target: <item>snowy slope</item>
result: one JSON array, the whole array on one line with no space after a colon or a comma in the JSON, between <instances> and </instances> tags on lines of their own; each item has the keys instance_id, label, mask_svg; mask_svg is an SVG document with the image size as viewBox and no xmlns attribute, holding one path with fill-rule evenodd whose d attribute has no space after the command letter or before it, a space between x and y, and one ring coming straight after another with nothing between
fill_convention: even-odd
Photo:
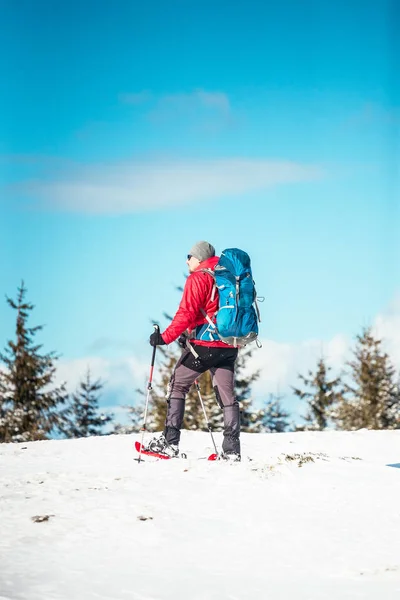
<instances>
[{"instance_id":1,"label":"snowy slope","mask_svg":"<svg viewBox=\"0 0 400 600\"><path fill-rule=\"evenodd\" d=\"M50 441L16 445L0 445L0 600L244 600L256 598L272 600L398 600L400 596L400 468L387 466L400 464L400 432L357 432L246 434L242 436L243 455L254 459L237 464L214 463L196 459L212 451L207 433L183 432L181 447L188 451L188 460L155 461L149 458L142 465L134 461L133 442L138 436L114 436L65 441ZM284 458L298 454L309 458L307 462ZM33 517L48 517L45 521L36 523Z\"/></svg>"}]
</instances>

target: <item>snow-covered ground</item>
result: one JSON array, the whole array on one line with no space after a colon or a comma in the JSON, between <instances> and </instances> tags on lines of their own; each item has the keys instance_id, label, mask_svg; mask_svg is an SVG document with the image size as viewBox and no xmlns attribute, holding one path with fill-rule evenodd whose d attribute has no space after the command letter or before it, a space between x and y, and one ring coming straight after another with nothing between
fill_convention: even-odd
<instances>
[{"instance_id":1,"label":"snow-covered ground","mask_svg":"<svg viewBox=\"0 0 400 600\"><path fill-rule=\"evenodd\" d=\"M198 460L212 451L207 433L183 432L181 447L188 452L188 460L134 462L133 442L139 436L115 436L0 446L0 598L10 600L243 600L255 599L282 600L398 600L400 596L400 467L400 431L378 432L372 431L242 435L242 455L253 458L236 465Z\"/></svg>"}]
</instances>

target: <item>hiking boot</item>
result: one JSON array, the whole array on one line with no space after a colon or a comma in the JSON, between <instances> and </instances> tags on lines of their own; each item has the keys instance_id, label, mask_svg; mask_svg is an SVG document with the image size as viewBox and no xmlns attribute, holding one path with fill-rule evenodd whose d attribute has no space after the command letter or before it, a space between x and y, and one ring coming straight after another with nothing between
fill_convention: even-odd
<instances>
[{"instance_id":1,"label":"hiking boot","mask_svg":"<svg viewBox=\"0 0 400 600\"><path fill-rule=\"evenodd\" d=\"M241 461L241 457L240 454L234 453L222 453L221 456L222 459L227 461L230 462L239 462Z\"/></svg>"},{"instance_id":2,"label":"hiking boot","mask_svg":"<svg viewBox=\"0 0 400 600\"><path fill-rule=\"evenodd\" d=\"M162 433L159 438L153 438L148 445L148 449L153 452L161 453L171 457L177 457L179 454L179 450L178 445L174 444L170 444L166 441L165 437Z\"/></svg>"}]
</instances>

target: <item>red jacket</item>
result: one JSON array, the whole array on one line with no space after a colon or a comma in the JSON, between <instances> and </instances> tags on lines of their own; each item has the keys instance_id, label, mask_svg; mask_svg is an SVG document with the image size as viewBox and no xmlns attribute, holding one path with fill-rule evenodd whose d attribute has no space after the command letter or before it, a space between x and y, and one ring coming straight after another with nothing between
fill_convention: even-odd
<instances>
[{"instance_id":1,"label":"red jacket","mask_svg":"<svg viewBox=\"0 0 400 600\"><path fill-rule=\"evenodd\" d=\"M218 293L216 292L213 300L211 299L214 286L214 279L207 273L200 270L203 269L214 269L220 257L215 256L200 263L196 270L191 273L187 278L182 297L179 307L170 325L162 334L164 341L168 344L174 341L185 331L189 329L189 332L199 325L203 325L207 322L202 313L201 309L205 310L208 316L213 318L218 308ZM192 342L200 345L214 347L227 347L226 343L219 341L204 341L191 338Z\"/></svg>"}]
</instances>

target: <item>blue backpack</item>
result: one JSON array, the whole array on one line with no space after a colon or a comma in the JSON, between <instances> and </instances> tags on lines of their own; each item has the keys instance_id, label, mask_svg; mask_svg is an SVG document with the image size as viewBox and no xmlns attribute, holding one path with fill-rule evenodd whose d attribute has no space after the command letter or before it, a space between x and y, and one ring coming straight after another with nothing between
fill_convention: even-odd
<instances>
[{"instance_id":1,"label":"blue backpack","mask_svg":"<svg viewBox=\"0 0 400 600\"><path fill-rule=\"evenodd\" d=\"M205 341L221 341L236 347L244 347L249 343L257 340L258 332L258 324L261 320L257 302L255 286L253 279L249 255L240 249L232 248L223 251L214 271L210 269L203 269L215 279L215 287L219 295L219 306L215 316L215 322L202 310L203 315L207 319L207 323L197 328L196 338Z\"/></svg>"}]
</instances>

